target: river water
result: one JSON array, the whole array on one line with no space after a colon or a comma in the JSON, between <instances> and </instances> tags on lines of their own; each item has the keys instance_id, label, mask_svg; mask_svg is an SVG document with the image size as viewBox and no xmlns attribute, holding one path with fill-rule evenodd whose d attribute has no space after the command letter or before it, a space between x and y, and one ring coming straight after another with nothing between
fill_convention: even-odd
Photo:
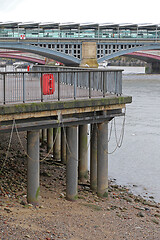
<instances>
[{"instance_id":1,"label":"river water","mask_svg":"<svg viewBox=\"0 0 160 240\"><path fill-rule=\"evenodd\" d=\"M117 184L128 186L133 193L148 198L153 196L155 201L160 202L160 75L132 74L123 74L123 94L132 96L134 101L126 106L125 130L123 143L121 148L117 149L113 154L109 154L109 177L116 180ZM114 128L112 127L111 141L109 143L109 150L110 152L116 147ZM123 121L123 117L116 118L116 123L117 135L119 136ZM111 123L109 123L109 132L111 128Z\"/></svg>"}]
</instances>

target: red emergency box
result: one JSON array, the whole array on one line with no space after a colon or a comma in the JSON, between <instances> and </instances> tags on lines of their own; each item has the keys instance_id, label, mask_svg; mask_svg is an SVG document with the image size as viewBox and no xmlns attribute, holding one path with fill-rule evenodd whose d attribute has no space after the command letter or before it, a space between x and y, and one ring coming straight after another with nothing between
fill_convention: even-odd
<instances>
[{"instance_id":1,"label":"red emergency box","mask_svg":"<svg viewBox=\"0 0 160 240\"><path fill-rule=\"evenodd\" d=\"M54 93L55 91L55 80L53 74L43 74L43 95L50 95Z\"/></svg>"}]
</instances>

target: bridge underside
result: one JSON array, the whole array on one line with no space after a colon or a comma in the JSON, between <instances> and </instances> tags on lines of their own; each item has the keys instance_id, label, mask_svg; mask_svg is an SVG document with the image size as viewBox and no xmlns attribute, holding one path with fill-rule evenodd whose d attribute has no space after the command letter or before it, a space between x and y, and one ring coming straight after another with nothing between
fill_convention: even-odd
<instances>
[{"instance_id":1,"label":"bridge underside","mask_svg":"<svg viewBox=\"0 0 160 240\"><path fill-rule=\"evenodd\" d=\"M79 66L80 62L80 60L70 55L63 53L55 51L51 49L41 47L37 46L34 46L30 44L25 44L20 42L14 43L16 42L0 42L0 49L5 49L20 50L20 51L32 53L37 54L44 57L52 59L56 61L64 63L67 66Z\"/></svg>"},{"instance_id":2,"label":"bridge underside","mask_svg":"<svg viewBox=\"0 0 160 240\"><path fill-rule=\"evenodd\" d=\"M0 51L0 58L6 58L13 59L17 59L25 62L36 63L43 65L45 64L45 60L40 59L27 56L13 54L9 54L1 53Z\"/></svg>"},{"instance_id":3,"label":"bridge underside","mask_svg":"<svg viewBox=\"0 0 160 240\"><path fill-rule=\"evenodd\" d=\"M144 61L148 63L160 62L160 56L158 55L148 53L144 52L135 52L131 53L124 55L127 56L138 59Z\"/></svg>"}]
</instances>

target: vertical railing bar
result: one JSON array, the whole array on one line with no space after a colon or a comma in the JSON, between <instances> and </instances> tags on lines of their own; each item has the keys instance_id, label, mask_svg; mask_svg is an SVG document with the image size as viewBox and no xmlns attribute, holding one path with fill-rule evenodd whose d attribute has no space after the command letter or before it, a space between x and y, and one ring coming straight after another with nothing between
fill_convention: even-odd
<instances>
[{"instance_id":1,"label":"vertical railing bar","mask_svg":"<svg viewBox=\"0 0 160 240\"><path fill-rule=\"evenodd\" d=\"M117 94L117 72L115 72L115 94Z\"/></svg>"},{"instance_id":2,"label":"vertical railing bar","mask_svg":"<svg viewBox=\"0 0 160 240\"><path fill-rule=\"evenodd\" d=\"M103 93L103 99L105 96L105 75L103 71L102 75L103 73L102 78Z\"/></svg>"},{"instance_id":3,"label":"vertical railing bar","mask_svg":"<svg viewBox=\"0 0 160 240\"><path fill-rule=\"evenodd\" d=\"M89 98L91 98L91 76L90 72L88 72L89 74L89 80L88 78L89 82Z\"/></svg>"},{"instance_id":4,"label":"vertical railing bar","mask_svg":"<svg viewBox=\"0 0 160 240\"><path fill-rule=\"evenodd\" d=\"M60 72L58 72L58 101L60 101ZM63 75L62 74L62 76L63 76Z\"/></svg>"},{"instance_id":5,"label":"vertical railing bar","mask_svg":"<svg viewBox=\"0 0 160 240\"><path fill-rule=\"evenodd\" d=\"M25 85L25 73L23 73L23 103L25 103L25 98L26 100L25 94L26 90Z\"/></svg>"},{"instance_id":6,"label":"vertical railing bar","mask_svg":"<svg viewBox=\"0 0 160 240\"><path fill-rule=\"evenodd\" d=\"M5 72L3 75L3 89L4 101L3 101L5 105L6 101L5 90L6 81L5 80Z\"/></svg>"},{"instance_id":7,"label":"vertical railing bar","mask_svg":"<svg viewBox=\"0 0 160 240\"><path fill-rule=\"evenodd\" d=\"M40 77L41 83L41 102L43 102L43 73L41 71L41 79Z\"/></svg>"},{"instance_id":8,"label":"vertical railing bar","mask_svg":"<svg viewBox=\"0 0 160 240\"><path fill-rule=\"evenodd\" d=\"M75 72L74 77L75 75L74 80L74 100L76 100L77 96L77 90L76 92L77 88L77 74L79 74Z\"/></svg>"}]
</instances>

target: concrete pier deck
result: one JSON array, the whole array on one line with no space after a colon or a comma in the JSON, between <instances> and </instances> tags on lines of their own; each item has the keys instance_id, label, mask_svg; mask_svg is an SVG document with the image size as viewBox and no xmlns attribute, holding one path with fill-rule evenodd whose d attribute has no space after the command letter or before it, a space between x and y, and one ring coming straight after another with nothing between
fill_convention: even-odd
<instances>
[{"instance_id":1,"label":"concrete pier deck","mask_svg":"<svg viewBox=\"0 0 160 240\"><path fill-rule=\"evenodd\" d=\"M77 200L78 176L82 182L87 178L88 166L86 157L82 157L87 148L86 141L87 130L86 124L91 124L93 129L97 129L92 140L92 146L97 146L97 152L92 153L90 161L92 162L90 171L92 172L91 185L100 197L108 197L108 191L108 122L115 117L125 115L124 110L127 104L132 102L131 96L123 96L122 91L122 71L113 71L86 69L88 70L63 71L59 71L52 73L48 73L47 80L44 77L46 73L42 72L20 73L2 73L0 77L0 82L1 86L0 91L0 132L23 131L27 131L27 149L28 175L27 198L28 202L37 205L40 191L39 176L39 130L48 129L48 147L52 150L52 143L54 146L52 155L59 159L61 155L60 152L62 148L66 149L66 161L64 158L62 162L66 162L66 198L72 201ZM60 134L65 131L65 139L61 142ZM56 135L53 142L52 132ZM55 131L49 131L49 129L55 129ZM53 90L55 83L55 92ZM59 131L61 127L63 131ZM97 172L97 176L93 173Z\"/></svg>"}]
</instances>

